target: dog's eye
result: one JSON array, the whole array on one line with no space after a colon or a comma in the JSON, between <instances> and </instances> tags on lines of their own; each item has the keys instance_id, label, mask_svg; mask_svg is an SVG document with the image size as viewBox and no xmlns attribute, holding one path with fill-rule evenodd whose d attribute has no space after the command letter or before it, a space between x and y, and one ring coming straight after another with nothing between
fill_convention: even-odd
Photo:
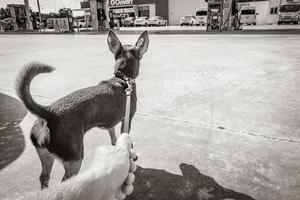
<instances>
[{"instance_id":1,"label":"dog's eye","mask_svg":"<svg viewBox=\"0 0 300 200\"><path fill-rule=\"evenodd\" d=\"M133 54L135 58L139 59L138 51L137 53L136 50Z\"/></svg>"}]
</instances>

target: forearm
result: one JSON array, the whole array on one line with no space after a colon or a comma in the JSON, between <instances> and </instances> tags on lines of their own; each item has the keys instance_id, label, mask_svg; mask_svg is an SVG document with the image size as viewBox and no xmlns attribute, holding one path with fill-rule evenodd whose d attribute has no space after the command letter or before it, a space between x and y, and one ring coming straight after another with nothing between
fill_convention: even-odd
<instances>
[{"instance_id":1,"label":"forearm","mask_svg":"<svg viewBox=\"0 0 300 200\"><path fill-rule=\"evenodd\" d=\"M108 196L112 194L112 192L106 191L110 189L106 183L107 177L103 174L96 174L90 171L86 171L73 178L62 183L46 189L25 194L13 199L18 200L87 200L85 199L92 200L108 200L113 199L113 196Z\"/></svg>"}]
</instances>

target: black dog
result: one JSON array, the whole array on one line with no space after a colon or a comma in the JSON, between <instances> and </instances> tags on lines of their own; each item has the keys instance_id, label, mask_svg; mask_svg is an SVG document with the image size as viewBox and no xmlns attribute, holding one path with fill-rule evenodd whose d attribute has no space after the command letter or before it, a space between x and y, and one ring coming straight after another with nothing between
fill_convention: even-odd
<instances>
[{"instance_id":1,"label":"black dog","mask_svg":"<svg viewBox=\"0 0 300 200\"><path fill-rule=\"evenodd\" d=\"M136 86L134 80L139 75L139 69L140 61L143 55L147 50L149 42L148 34L145 30L139 38L135 46L129 45L122 46L114 32L110 31L107 40L110 51L114 54L115 60L115 76L110 79L105 81L101 81L98 85L78 90L56 101L48 106L44 106L40 105L34 101L30 93L30 83L35 76L41 73L47 73L55 70L50 66L38 63L31 63L25 67L20 73L17 80L16 89L18 95L28 110L35 114L38 118L33 127L31 133L31 139L38 153L42 166L42 171L40 177L41 187L43 188L48 186L50 175L54 160L53 154L63 161L65 172L63 180L67 179L79 172L83 156L83 138L85 133L90 129L96 127L107 129L110 135L112 145L115 145L116 140L116 136L114 127L120 122L122 122L121 132L123 133L126 98L125 90L128 86L126 81L131 81L133 86L131 102L130 123L136 111Z\"/></svg>"}]
</instances>

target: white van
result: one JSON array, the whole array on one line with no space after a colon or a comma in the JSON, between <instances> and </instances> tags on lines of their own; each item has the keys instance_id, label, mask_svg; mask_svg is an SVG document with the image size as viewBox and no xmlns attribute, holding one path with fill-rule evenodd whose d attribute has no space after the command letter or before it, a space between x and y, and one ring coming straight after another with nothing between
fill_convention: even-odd
<instances>
[{"instance_id":1,"label":"white van","mask_svg":"<svg viewBox=\"0 0 300 200\"><path fill-rule=\"evenodd\" d=\"M294 4L290 3L290 4L280 6L279 13L279 17L278 24L289 23L300 24L300 3L296 4Z\"/></svg>"},{"instance_id":2,"label":"white van","mask_svg":"<svg viewBox=\"0 0 300 200\"><path fill-rule=\"evenodd\" d=\"M199 8L198 8L196 12L196 17L199 24L204 26L205 25L207 24L207 9Z\"/></svg>"},{"instance_id":3,"label":"white van","mask_svg":"<svg viewBox=\"0 0 300 200\"><path fill-rule=\"evenodd\" d=\"M241 9L240 18L240 23L244 25L245 24L249 24L256 25L256 17L257 13L256 12L256 8L253 6L249 6L251 7L244 7Z\"/></svg>"}]
</instances>

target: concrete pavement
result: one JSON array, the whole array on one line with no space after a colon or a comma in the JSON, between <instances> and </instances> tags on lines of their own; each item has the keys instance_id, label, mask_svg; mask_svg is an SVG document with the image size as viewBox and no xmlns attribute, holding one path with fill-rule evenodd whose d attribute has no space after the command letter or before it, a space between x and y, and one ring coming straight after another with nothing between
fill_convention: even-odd
<instances>
[{"instance_id":1,"label":"concrete pavement","mask_svg":"<svg viewBox=\"0 0 300 200\"><path fill-rule=\"evenodd\" d=\"M139 155L137 178L134 194L127 199L272 199L280 199L295 200L300 198L299 143L300 96L299 65L300 36L296 35L150 35L150 46L141 63L140 75L137 81L138 91L138 112L133 121L132 137ZM55 66L57 70L50 74L41 75L32 82L32 92L39 103L47 104L77 89L95 84L99 81L111 77L113 72L113 57L107 47L105 35L1 35L0 42L1 71L0 78L0 92L14 99L13 85L18 69L25 63L32 60L38 60ZM35 118L29 112L20 124L24 138L24 152L12 162L7 164L0 172L0 197L4 198L12 194L35 190L39 188L38 177L40 170L40 164L32 146L28 140L28 133ZM82 169L86 169L95 149L100 145L109 145L109 136L104 130L92 129L85 139L85 158ZM56 163L50 184L57 184L63 175L62 166ZM135 44L138 35L121 35L120 39L123 43ZM0 110L10 116L12 112ZM8 150L1 146L1 151Z\"/></svg>"}]
</instances>

